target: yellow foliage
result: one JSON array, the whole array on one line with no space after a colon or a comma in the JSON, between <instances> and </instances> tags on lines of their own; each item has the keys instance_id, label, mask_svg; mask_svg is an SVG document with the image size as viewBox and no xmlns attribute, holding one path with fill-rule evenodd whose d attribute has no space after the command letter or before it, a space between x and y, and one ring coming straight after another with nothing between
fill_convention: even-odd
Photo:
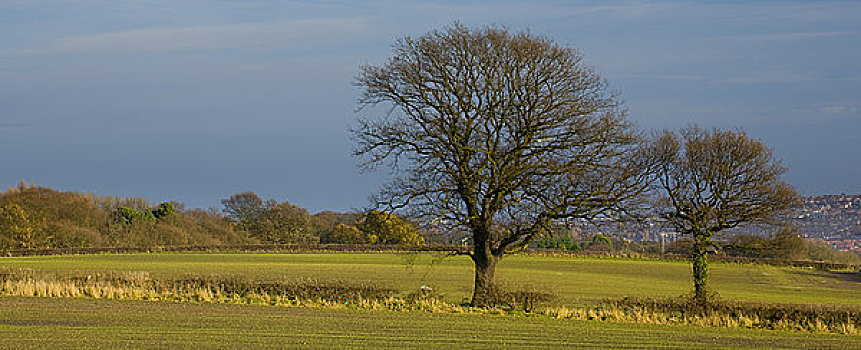
<instances>
[{"instance_id":1,"label":"yellow foliage","mask_svg":"<svg viewBox=\"0 0 861 350\"><path fill-rule=\"evenodd\" d=\"M394 214L376 210L368 212L362 220L357 224L357 228L367 235L371 243L388 244L421 245L425 244L424 238L419 233L418 229L406 220Z\"/></svg>"},{"instance_id":2,"label":"yellow foliage","mask_svg":"<svg viewBox=\"0 0 861 350\"><path fill-rule=\"evenodd\" d=\"M17 248L30 249L39 248L39 243L36 237L41 234L42 229L41 220L31 218L29 214L19 205L15 203L7 203L0 208L0 233L6 237L7 242L11 241L12 247Z\"/></svg>"}]
</instances>

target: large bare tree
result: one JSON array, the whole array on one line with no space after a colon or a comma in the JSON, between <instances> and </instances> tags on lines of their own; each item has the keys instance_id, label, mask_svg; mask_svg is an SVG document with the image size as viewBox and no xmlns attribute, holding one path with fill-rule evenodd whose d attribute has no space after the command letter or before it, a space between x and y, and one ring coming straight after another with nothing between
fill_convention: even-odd
<instances>
[{"instance_id":1,"label":"large bare tree","mask_svg":"<svg viewBox=\"0 0 861 350\"><path fill-rule=\"evenodd\" d=\"M392 165L397 175L374 199L376 205L405 211L417 218L443 220L469 230L473 239L469 254L475 265L475 286L471 304L484 307L494 287L494 269L504 254L517 251L548 230L554 219L608 217L630 210L647 185L648 175L643 171L648 159L637 154L639 138L614 93L608 90L606 81L583 63L581 53L540 36L493 27L470 29L458 24L416 38L404 37L393 45L394 56L381 66L364 66L356 82L364 90L360 102L361 111L381 111L367 106L380 105L389 112L361 119L352 132L358 144L356 151L365 166Z\"/></svg>"},{"instance_id":2,"label":"large bare tree","mask_svg":"<svg viewBox=\"0 0 861 350\"><path fill-rule=\"evenodd\" d=\"M782 213L789 211L799 200L797 192L780 177L786 170L774 157L772 151L760 141L748 137L744 132L728 131L716 129L706 130L694 126L677 133L666 131L654 143L654 154L658 168L658 183L660 198L656 209L678 232L693 236L694 242L691 258L693 267L694 298L701 307L708 303L708 251L716 246L711 237L720 231L751 223L774 223Z\"/></svg>"}]
</instances>

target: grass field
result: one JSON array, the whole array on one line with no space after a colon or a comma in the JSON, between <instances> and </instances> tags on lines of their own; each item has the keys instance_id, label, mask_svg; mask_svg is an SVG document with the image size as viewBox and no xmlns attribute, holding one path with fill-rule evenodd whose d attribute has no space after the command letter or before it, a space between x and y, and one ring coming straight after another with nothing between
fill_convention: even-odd
<instances>
[{"instance_id":1,"label":"grass field","mask_svg":"<svg viewBox=\"0 0 861 350\"><path fill-rule=\"evenodd\" d=\"M388 348L393 347L450 348L552 347L601 348L777 348L844 349L861 348L861 337L838 335L756 330L611 323L595 321L561 320L545 317L503 316L468 314L438 314L410 312L292 308L241 305L191 304L107 300L0 297L0 348L117 348L129 346L147 348L213 348L236 347L259 348L308 347Z\"/></svg>"},{"instance_id":2,"label":"grass field","mask_svg":"<svg viewBox=\"0 0 861 350\"><path fill-rule=\"evenodd\" d=\"M418 290L421 285L431 286L450 302L457 303L470 295L473 279L471 262L465 257L446 257L427 253L403 254L378 253L254 254L163 253L159 254L121 254L0 258L0 267L27 268L49 272L74 272L91 273L107 271L145 271L156 277L174 277L186 274L237 274L256 280L273 280L307 278L367 282L395 289L404 293ZM629 296L670 297L684 294L691 289L690 265L684 262L557 257L521 255L507 258L499 265L498 278L509 283L535 286L558 294L555 303L566 305L590 305L602 299ZM861 305L861 276L855 273L828 272L809 269L747 264L715 263L711 265L711 285L724 297L732 300L849 305Z\"/></svg>"},{"instance_id":3,"label":"grass field","mask_svg":"<svg viewBox=\"0 0 861 350\"><path fill-rule=\"evenodd\" d=\"M553 318L545 316L434 313L244 305L9 297L0 297L0 326L1 348L115 347L290 347L307 345L313 347L545 347L558 346L612 348L810 348L861 349L861 336L694 326L631 324ZM427 253L344 253L262 254L161 253L157 254L121 254L0 258L0 268L26 268L57 274L83 274L105 272L145 272L154 278L174 278L186 275L232 274L259 281L306 279L352 281L392 288L404 294L417 291L422 284L434 287L448 302L457 303L470 296L473 265L466 257L448 257ZM531 284L557 293L557 305L593 305L602 299L626 296L671 297L686 293L690 287L689 265L683 262L559 257L524 255L509 257L500 264L497 277L514 284ZM713 263L712 284L728 300L829 304L856 307L861 304L861 281L857 274L746 264Z\"/></svg>"}]
</instances>

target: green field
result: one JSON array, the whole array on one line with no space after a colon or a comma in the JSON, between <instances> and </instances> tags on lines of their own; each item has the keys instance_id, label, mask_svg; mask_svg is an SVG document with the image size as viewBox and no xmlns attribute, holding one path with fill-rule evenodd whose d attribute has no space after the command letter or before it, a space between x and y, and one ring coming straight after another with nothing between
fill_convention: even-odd
<instances>
[{"instance_id":1,"label":"green field","mask_svg":"<svg viewBox=\"0 0 861 350\"><path fill-rule=\"evenodd\" d=\"M307 278L367 282L405 292L417 291L422 285L431 286L450 302L460 302L471 293L473 275L471 262L465 257L453 257L424 253L399 254L387 253L229 254L187 253L163 253L159 254L119 254L0 258L0 267L27 268L50 272L146 271L154 277L175 277L187 274L235 274L258 280L274 280ZM521 255L507 258L501 262L497 275L500 280L514 284L531 285L557 293L557 303L565 305L589 305L605 298L629 296L671 297L682 295L691 289L690 265L684 262L535 256ZM711 267L712 286L727 299L751 301L861 305L861 277L857 274L751 264L713 263Z\"/></svg>"},{"instance_id":2,"label":"green field","mask_svg":"<svg viewBox=\"0 0 861 350\"><path fill-rule=\"evenodd\" d=\"M307 345L313 347L468 347L537 346L673 348L734 347L775 348L861 348L861 337L856 336L760 330L663 325L627 324L520 315L456 314L265 306L75 299L0 297L0 335L5 340L0 347L88 347L111 348L128 346L175 347L275 347ZM458 303L470 295L473 269L468 258L429 254L359 253L247 254L162 253L158 254L120 254L0 258L0 268L26 268L58 274L121 271L147 272L154 278L169 278L192 274L236 274L258 281L310 278L328 280L368 282L407 293L418 290L421 285L433 286L449 302ZM530 284L556 292L556 305L593 305L602 299L625 296L671 297L686 293L690 287L689 265L683 262L534 256L523 255L506 258L499 267L498 278L509 283ZM712 285L727 299L859 306L861 302L861 281L857 274L760 265L713 263Z\"/></svg>"},{"instance_id":3,"label":"green field","mask_svg":"<svg viewBox=\"0 0 861 350\"><path fill-rule=\"evenodd\" d=\"M196 304L103 300L23 298L2 297L0 301L0 348L118 348L122 347L167 348L212 348L235 347L259 348L306 347L350 347L494 348L509 347L678 348L779 348L840 349L861 348L861 338L850 336L755 330L609 323L596 321L559 320L546 317L502 316L470 314L437 314L414 312L315 309L236 305Z\"/></svg>"}]
</instances>

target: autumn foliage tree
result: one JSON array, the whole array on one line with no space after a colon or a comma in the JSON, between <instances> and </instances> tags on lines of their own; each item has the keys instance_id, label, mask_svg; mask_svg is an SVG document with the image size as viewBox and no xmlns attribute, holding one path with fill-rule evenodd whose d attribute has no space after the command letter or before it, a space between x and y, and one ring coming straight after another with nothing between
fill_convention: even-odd
<instances>
[{"instance_id":1,"label":"autumn foliage tree","mask_svg":"<svg viewBox=\"0 0 861 350\"><path fill-rule=\"evenodd\" d=\"M42 221L37 218L35 218L19 205L14 203L8 203L0 207L0 232L4 233L1 237L5 238L0 243L7 248L31 249L36 248L40 248L47 244L47 237L44 237L44 225Z\"/></svg>"},{"instance_id":2,"label":"autumn foliage tree","mask_svg":"<svg viewBox=\"0 0 861 350\"><path fill-rule=\"evenodd\" d=\"M418 229L406 220L395 214L376 210L371 210L356 225L357 229L364 234L367 238L368 243L385 244L412 245L424 245L424 239L419 233Z\"/></svg>"},{"instance_id":3,"label":"autumn foliage tree","mask_svg":"<svg viewBox=\"0 0 861 350\"><path fill-rule=\"evenodd\" d=\"M356 83L364 90L359 104L369 112L369 106L384 105L380 116L361 118L352 133L358 145L355 153L366 167L393 166L397 175L373 200L378 208L401 210L420 219L441 220L470 230L473 244L469 253L476 267L472 305L485 306L494 285L495 266L506 253L518 251L549 230L554 219L608 217L630 209L646 186L645 160L636 153L638 138L614 93L610 92L605 81L594 70L584 64L580 52L528 32L515 33L503 28L470 29L457 24L416 38L406 37L395 41L392 58L380 66L363 66Z\"/></svg>"},{"instance_id":4,"label":"autumn foliage tree","mask_svg":"<svg viewBox=\"0 0 861 350\"><path fill-rule=\"evenodd\" d=\"M352 244L372 244L371 237L359 230L356 226L341 223L329 228L321 231L320 239L321 243Z\"/></svg>"}]
</instances>

